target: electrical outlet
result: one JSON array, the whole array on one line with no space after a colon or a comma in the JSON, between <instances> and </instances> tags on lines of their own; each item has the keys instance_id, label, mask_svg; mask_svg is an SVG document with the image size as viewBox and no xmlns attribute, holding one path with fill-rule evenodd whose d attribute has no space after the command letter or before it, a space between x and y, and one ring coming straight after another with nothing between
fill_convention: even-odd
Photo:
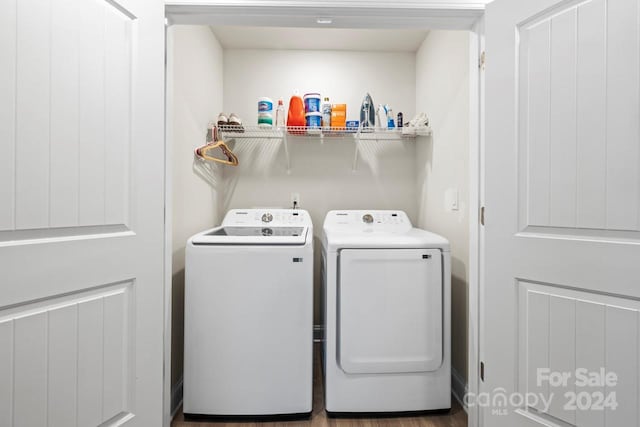
<instances>
[{"instance_id":1,"label":"electrical outlet","mask_svg":"<svg viewBox=\"0 0 640 427\"><path fill-rule=\"evenodd\" d=\"M300 194L298 193L291 193L290 201L291 207L297 208L300 207Z\"/></svg>"}]
</instances>

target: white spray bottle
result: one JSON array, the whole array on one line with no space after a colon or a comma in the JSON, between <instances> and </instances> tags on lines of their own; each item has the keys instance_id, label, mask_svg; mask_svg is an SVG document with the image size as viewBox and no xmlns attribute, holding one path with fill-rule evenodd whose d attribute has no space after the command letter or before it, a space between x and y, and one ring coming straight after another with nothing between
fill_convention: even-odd
<instances>
[{"instance_id":1,"label":"white spray bottle","mask_svg":"<svg viewBox=\"0 0 640 427\"><path fill-rule=\"evenodd\" d=\"M376 121L379 128L384 129L386 129L388 125L387 117L387 113L385 107L381 104L380 103L378 107Z\"/></svg>"}]
</instances>

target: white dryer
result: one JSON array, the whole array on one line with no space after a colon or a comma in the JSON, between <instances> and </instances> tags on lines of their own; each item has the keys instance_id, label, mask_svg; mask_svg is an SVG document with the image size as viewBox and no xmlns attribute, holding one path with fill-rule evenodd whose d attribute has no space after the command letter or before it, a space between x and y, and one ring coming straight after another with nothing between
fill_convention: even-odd
<instances>
[{"instance_id":1,"label":"white dryer","mask_svg":"<svg viewBox=\"0 0 640 427\"><path fill-rule=\"evenodd\" d=\"M313 228L308 212L297 209L248 210L229 210L220 227L205 231L190 238L186 247L184 349L184 412L187 416L202 415L227 417L240 416L308 416L312 409L313 286Z\"/></svg>"},{"instance_id":2,"label":"white dryer","mask_svg":"<svg viewBox=\"0 0 640 427\"><path fill-rule=\"evenodd\" d=\"M451 405L450 339L450 254L448 241L440 236L414 227L403 211L352 211L330 211L325 218L323 234L323 290L325 313L324 374L325 386L325 407L329 414L424 411L449 409Z\"/></svg>"}]
</instances>

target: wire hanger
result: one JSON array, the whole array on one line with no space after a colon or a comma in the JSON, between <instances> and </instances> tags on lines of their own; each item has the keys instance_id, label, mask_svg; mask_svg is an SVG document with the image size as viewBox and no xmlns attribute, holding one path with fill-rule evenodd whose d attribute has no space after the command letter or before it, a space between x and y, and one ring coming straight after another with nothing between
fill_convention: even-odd
<instances>
[{"instance_id":1,"label":"wire hanger","mask_svg":"<svg viewBox=\"0 0 640 427\"><path fill-rule=\"evenodd\" d=\"M224 141L218 138L218 130L216 125L211 128L211 142L199 147L194 150L196 155L197 156L202 159L216 162L233 166L237 166L239 163L237 157L225 143ZM218 148L222 150L223 154L226 156L226 160L221 158L215 157L208 154L211 151Z\"/></svg>"}]
</instances>

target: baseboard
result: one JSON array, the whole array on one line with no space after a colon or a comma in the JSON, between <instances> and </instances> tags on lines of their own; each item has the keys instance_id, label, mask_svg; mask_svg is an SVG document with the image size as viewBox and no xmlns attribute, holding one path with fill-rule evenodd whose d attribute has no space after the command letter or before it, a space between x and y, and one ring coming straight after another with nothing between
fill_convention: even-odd
<instances>
[{"instance_id":1,"label":"baseboard","mask_svg":"<svg viewBox=\"0 0 640 427\"><path fill-rule=\"evenodd\" d=\"M464 397L467 391L467 385L462 376L458 373L456 369L452 368L451 370L452 390L452 394L461 405L467 413L467 408L464 401Z\"/></svg>"},{"instance_id":2,"label":"baseboard","mask_svg":"<svg viewBox=\"0 0 640 427\"><path fill-rule=\"evenodd\" d=\"M182 403L183 397L183 379L182 375L176 384L172 385L171 394L171 419L173 419L179 408Z\"/></svg>"}]
</instances>

